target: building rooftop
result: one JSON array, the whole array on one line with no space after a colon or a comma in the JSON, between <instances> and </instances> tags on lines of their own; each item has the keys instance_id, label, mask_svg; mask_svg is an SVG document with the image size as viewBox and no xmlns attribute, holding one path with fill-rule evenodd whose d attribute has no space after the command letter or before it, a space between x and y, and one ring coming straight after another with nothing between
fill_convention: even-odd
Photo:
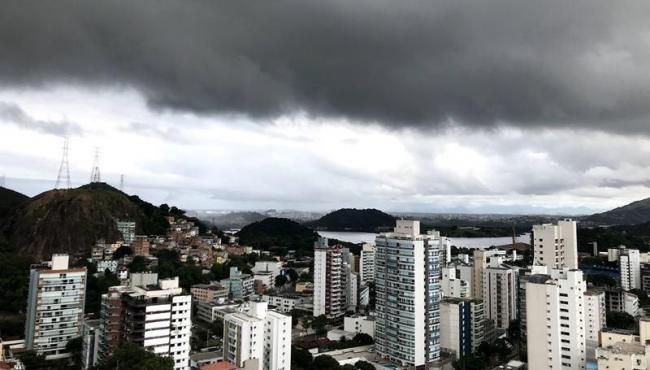
<instances>
[{"instance_id":1,"label":"building rooftop","mask_svg":"<svg viewBox=\"0 0 650 370\"><path fill-rule=\"evenodd\" d=\"M218 359L223 358L223 352L221 351L217 352L215 351L212 351L208 352L200 352L190 355L190 359L197 362L214 359Z\"/></svg>"},{"instance_id":2,"label":"building rooftop","mask_svg":"<svg viewBox=\"0 0 650 370\"><path fill-rule=\"evenodd\" d=\"M229 362L223 361L219 361L221 362L218 362L206 365L200 367L200 370L233 370L237 369L237 366Z\"/></svg>"},{"instance_id":3,"label":"building rooftop","mask_svg":"<svg viewBox=\"0 0 650 370\"><path fill-rule=\"evenodd\" d=\"M645 355L646 350L645 346L638 343L630 343L618 342L612 346L608 346L604 348L598 348L602 350L606 350L609 352L617 354L632 354Z\"/></svg>"}]
</instances>

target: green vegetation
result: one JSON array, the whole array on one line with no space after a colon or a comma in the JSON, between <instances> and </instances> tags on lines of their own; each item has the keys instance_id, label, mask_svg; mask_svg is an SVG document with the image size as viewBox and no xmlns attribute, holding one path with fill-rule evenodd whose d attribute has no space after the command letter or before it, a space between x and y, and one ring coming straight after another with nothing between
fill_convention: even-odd
<instances>
[{"instance_id":1,"label":"green vegetation","mask_svg":"<svg viewBox=\"0 0 650 370\"><path fill-rule=\"evenodd\" d=\"M479 346L476 353L462 357L452 363L455 370L476 370L491 369L495 366L506 361L512 353L513 348L507 340L503 339L499 339L492 344L484 342Z\"/></svg>"},{"instance_id":2,"label":"green vegetation","mask_svg":"<svg viewBox=\"0 0 650 370\"><path fill-rule=\"evenodd\" d=\"M318 220L308 223L307 225L314 228L332 231L345 231L374 232L392 229L395 225L395 217L376 209L353 209L343 208L325 215Z\"/></svg>"},{"instance_id":3,"label":"green vegetation","mask_svg":"<svg viewBox=\"0 0 650 370\"><path fill-rule=\"evenodd\" d=\"M592 284L597 287L615 287L617 284L616 280L612 277L608 275L602 274L587 274L585 278L586 282Z\"/></svg>"},{"instance_id":4,"label":"green vegetation","mask_svg":"<svg viewBox=\"0 0 650 370\"><path fill-rule=\"evenodd\" d=\"M318 235L313 231L291 220L282 218L268 218L258 222L253 223L242 228L238 234L240 244L252 246L257 249L268 250L280 255L285 255L287 250L295 250L298 256L313 254L313 245Z\"/></svg>"},{"instance_id":5,"label":"green vegetation","mask_svg":"<svg viewBox=\"0 0 650 370\"><path fill-rule=\"evenodd\" d=\"M343 349L374 344L374 340L370 335L363 333L358 333L352 338L354 339L349 340L342 336L339 341L335 344L330 346L332 350L337 349Z\"/></svg>"},{"instance_id":6,"label":"green vegetation","mask_svg":"<svg viewBox=\"0 0 650 370\"><path fill-rule=\"evenodd\" d=\"M291 351L291 369L300 370L314 369L323 370L374 370L375 368L371 363L364 361L358 361L353 365L348 364L341 366L333 357L326 355L319 355L314 358L310 352L294 345Z\"/></svg>"},{"instance_id":7,"label":"green vegetation","mask_svg":"<svg viewBox=\"0 0 650 370\"><path fill-rule=\"evenodd\" d=\"M132 344L123 344L115 350L113 355L96 366L91 368L93 370L113 370L118 368L123 369L154 370L172 370L174 366L173 358L169 357L161 357Z\"/></svg>"},{"instance_id":8,"label":"green vegetation","mask_svg":"<svg viewBox=\"0 0 650 370\"><path fill-rule=\"evenodd\" d=\"M120 282L116 275L106 271L103 276L95 277L94 274L95 270L89 270L87 277L87 287L86 292L85 313L88 314L94 314L98 316L101 308L101 295L106 293L109 287L119 285Z\"/></svg>"},{"instance_id":9,"label":"green vegetation","mask_svg":"<svg viewBox=\"0 0 650 370\"><path fill-rule=\"evenodd\" d=\"M607 328L613 328L629 330L636 330L637 328L636 319L635 321L634 317L624 312L608 312L606 315Z\"/></svg>"}]
</instances>

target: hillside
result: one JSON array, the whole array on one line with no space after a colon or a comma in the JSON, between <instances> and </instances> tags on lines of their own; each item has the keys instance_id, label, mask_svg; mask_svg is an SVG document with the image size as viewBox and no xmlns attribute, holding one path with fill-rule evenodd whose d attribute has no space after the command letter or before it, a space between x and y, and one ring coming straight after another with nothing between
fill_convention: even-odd
<instances>
[{"instance_id":1,"label":"hillside","mask_svg":"<svg viewBox=\"0 0 650 370\"><path fill-rule=\"evenodd\" d=\"M629 225L645 223L646 222L650 222L650 198L636 201L624 206L616 208L612 210L592 215L585 218L583 220L597 224L614 225Z\"/></svg>"},{"instance_id":2,"label":"hillside","mask_svg":"<svg viewBox=\"0 0 650 370\"><path fill-rule=\"evenodd\" d=\"M7 188L0 187L0 220L6 215L14 211L17 207L26 202L31 198L25 195Z\"/></svg>"},{"instance_id":3,"label":"hillside","mask_svg":"<svg viewBox=\"0 0 650 370\"><path fill-rule=\"evenodd\" d=\"M242 227L249 224L260 221L268 217L258 212L248 211L234 211L223 214L213 215L203 215L202 219L213 224L221 229L241 228Z\"/></svg>"},{"instance_id":4,"label":"hillside","mask_svg":"<svg viewBox=\"0 0 650 370\"><path fill-rule=\"evenodd\" d=\"M240 244L253 246L255 248L266 250L277 248L288 250L292 249L297 251L300 254L310 254L313 249L313 243L317 238L317 234L312 230L288 219L282 218L266 218L264 220L250 224L241 229L237 234Z\"/></svg>"},{"instance_id":5,"label":"hillside","mask_svg":"<svg viewBox=\"0 0 650 370\"><path fill-rule=\"evenodd\" d=\"M317 220L306 224L309 226L319 230L336 231L379 232L377 231L391 230L395 225L395 217L376 209L340 209L324 216Z\"/></svg>"},{"instance_id":6,"label":"hillside","mask_svg":"<svg viewBox=\"0 0 650 370\"><path fill-rule=\"evenodd\" d=\"M92 245L101 238L111 241L121 237L116 227L115 219L129 219L137 221L137 233L152 234L165 233L168 224L165 218L166 214L161 209L141 200L136 196L130 196L104 183L93 183L75 189L65 190L51 190L38 195L24 203L2 221L0 229L14 249L37 260L48 258L54 253L67 253L76 258L88 256Z\"/></svg>"}]
</instances>

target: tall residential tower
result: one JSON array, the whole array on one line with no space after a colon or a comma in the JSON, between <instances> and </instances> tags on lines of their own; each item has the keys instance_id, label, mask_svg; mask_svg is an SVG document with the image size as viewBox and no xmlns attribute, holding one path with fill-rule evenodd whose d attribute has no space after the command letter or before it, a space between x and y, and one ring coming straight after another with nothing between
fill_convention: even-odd
<instances>
[{"instance_id":1,"label":"tall residential tower","mask_svg":"<svg viewBox=\"0 0 650 370\"><path fill-rule=\"evenodd\" d=\"M440 355L439 301L440 297L439 277L440 273L439 251L442 243L439 232L430 232L424 235L420 233L420 221L398 220L394 232L381 234L376 237L376 262L375 271L376 293L376 351L383 357L402 366L423 367L428 363L438 360Z\"/></svg>"}]
</instances>

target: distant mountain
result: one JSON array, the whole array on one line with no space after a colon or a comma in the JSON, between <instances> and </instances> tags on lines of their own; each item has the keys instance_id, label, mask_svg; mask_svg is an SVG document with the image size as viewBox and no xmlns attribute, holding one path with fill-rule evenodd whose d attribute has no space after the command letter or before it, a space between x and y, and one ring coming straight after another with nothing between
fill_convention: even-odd
<instances>
[{"instance_id":1,"label":"distant mountain","mask_svg":"<svg viewBox=\"0 0 650 370\"><path fill-rule=\"evenodd\" d=\"M318 236L314 231L296 222L283 218L267 218L261 221L253 223L242 228L237 234L240 244L245 245L249 245L259 249L268 250L273 248L288 249L292 249L303 254L310 254L313 249L313 244Z\"/></svg>"},{"instance_id":2,"label":"distant mountain","mask_svg":"<svg viewBox=\"0 0 650 370\"><path fill-rule=\"evenodd\" d=\"M201 219L211 223L221 229L237 229L249 224L260 221L268 217L262 213L251 211L233 211L225 214L200 214L197 216Z\"/></svg>"},{"instance_id":3,"label":"distant mountain","mask_svg":"<svg viewBox=\"0 0 650 370\"><path fill-rule=\"evenodd\" d=\"M391 230L395 225L395 217L376 209L354 209L344 208L327 214L315 221L306 223L306 225L319 230L338 231L378 232L379 231Z\"/></svg>"},{"instance_id":4,"label":"distant mountain","mask_svg":"<svg viewBox=\"0 0 650 370\"><path fill-rule=\"evenodd\" d=\"M12 212L18 207L29 200L30 198L27 196L18 192L0 186L0 219Z\"/></svg>"},{"instance_id":5,"label":"distant mountain","mask_svg":"<svg viewBox=\"0 0 650 370\"><path fill-rule=\"evenodd\" d=\"M616 225L632 225L650 222L650 198L636 201L624 206L616 208L612 210L585 217L583 220L597 224Z\"/></svg>"},{"instance_id":6,"label":"distant mountain","mask_svg":"<svg viewBox=\"0 0 650 370\"><path fill-rule=\"evenodd\" d=\"M175 211L179 216L182 212L174 207L170 210L166 205L164 209L146 202L135 196L130 196L104 183L93 183L75 189L63 190L50 190L34 197L23 203L10 214L0 221L0 230L14 249L38 260L48 258L54 253L67 253L76 258L89 256L92 245L99 239L113 241L122 238L116 227L116 219L127 219L136 221L137 233L146 234L164 234L169 225L165 217Z\"/></svg>"}]
</instances>

